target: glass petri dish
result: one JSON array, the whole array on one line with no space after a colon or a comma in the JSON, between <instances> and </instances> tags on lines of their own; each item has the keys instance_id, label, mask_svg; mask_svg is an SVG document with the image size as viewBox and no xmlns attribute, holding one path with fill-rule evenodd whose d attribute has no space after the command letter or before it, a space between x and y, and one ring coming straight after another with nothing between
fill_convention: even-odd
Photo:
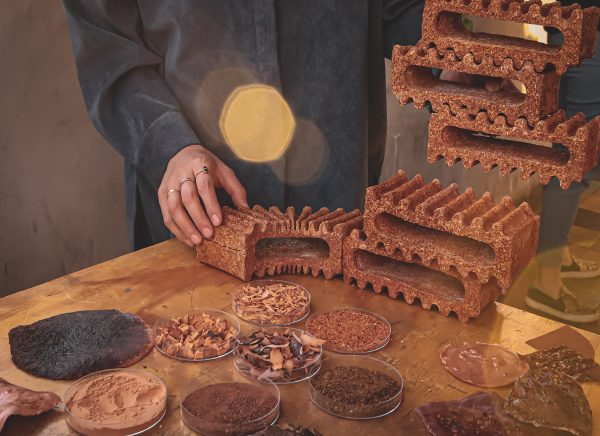
<instances>
[{"instance_id":1,"label":"glass petri dish","mask_svg":"<svg viewBox=\"0 0 600 436\"><path fill-rule=\"evenodd\" d=\"M83 377L73 383L67 390L64 397L65 419L67 425L80 434L91 436L113 436L136 435L143 433L157 426L166 413L167 395L167 389L164 383L159 377L144 371L132 369L110 369L93 373ZM99 417L94 419L87 413L91 408L95 408L93 414ZM141 385L148 384L146 388L133 387L136 382ZM114 413L121 408L121 413Z\"/></svg>"},{"instance_id":2,"label":"glass petri dish","mask_svg":"<svg viewBox=\"0 0 600 436\"><path fill-rule=\"evenodd\" d=\"M342 354L364 354L373 352L382 349L390 342L392 329L390 323L383 317L377 314L360 308L347 306L335 307L331 310L315 313L310 316L306 322L305 327L306 331L314 336L327 341L323 346L324 350ZM353 347L350 345L344 346L341 340L337 340L331 337L324 337L318 334L313 326L313 324L318 317L328 314L340 312L354 312L367 315L380 322L387 332L380 337L370 342L363 347ZM362 334L366 329L357 326L356 331L356 335ZM344 330L348 331L351 326L345 326Z\"/></svg>"},{"instance_id":3,"label":"glass petri dish","mask_svg":"<svg viewBox=\"0 0 600 436\"><path fill-rule=\"evenodd\" d=\"M239 338L233 352L234 358L234 366L241 374L249 378L259 380L269 380L277 384L287 384L300 382L309 378L314 369L319 367L322 357L322 346L314 347L320 350L315 354L314 358L305 364L290 371L284 369L273 371L272 368L259 368L251 363L244 352L244 346L243 341L248 338ZM285 327L265 327L259 330L271 334L277 332L285 332L290 335L295 334L299 339L304 333L313 338L313 336L301 330L283 326Z\"/></svg>"},{"instance_id":4,"label":"glass petri dish","mask_svg":"<svg viewBox=\"0 0 600 436\"><path fill-rule=\"evenodd\" d=\"M276 422L280 412L280 390L273 382L251 380L231 370L216 377L192 381L183 393L180 408L182 422L190 429L203 435L248 434L263 430ZM248 406L247 402L253 399L260 405L253 408ZM228 411L234 412L228 417Z\"/></svg>"},{"instance_id":5,"label":"glass petri dish","mask_svg":"<svg viewBox=\"0 0 600 436\"><path fill-rule=\"evenodd\" d=\"M185 314L177 314L168 318L160 319L154 324L154 341L155 347L159 352L168 357L178 360L190 362L197 362L217 359L226 356L232 351L240 332L240 325L238 320L232 315L222 311L213 309L193 309ZM164 331L173 325L173 319L186 315L190 317L197 316L202 316L202 314L209 315L215 319L220 319L225 320L227 324L227 328L232 327L235 329L235 334L231 337L224 341L217 343L213 340L211 346L196 346L191 349L197 357L189 357L185 355L180 351L182 347L175 346L175 355L173 351L168 352L169 348L173 343L163 341Z\"/></svg>"},{"instance_id":6,"label":"glass petri dish","mask_svg":"<svg viewBox=\"0 0 600 436\"><path fill-rule=\"evenodd\" d=\"M392 413L399 407L402 401L403 379L400 373L392 366L378 359L366 356L356 355L348 355L344 356L335 356L322 360L320 368L314 368L309 379L309 397L313 403L327 413L343 418L356 419L373 419L382 417ZM389 393L389 397L381 401L371 401L363 402L357 401L345 402L330 392L326 393L319 389L320 378L326 376L328 371L341 367L356 367L377 372L383 374L396 382L397 387ZM360 392L360 386L354 386L352 392ZM353 380L356 384L356 378L347 380Z\"/></svg>"},{"instance_id":7,"label":"glass petri dish","mask_svg":"<svg viewBox=\"0 0 600 436\"><path fill-rule=\"evenodd\" d=\"M310 312L311 294L306 288L299 284L287 281L272 279L266 279L264 280L257 280L241 284L235 287L232 294L232 308L234 313L241 319L252 324L262 326L283 326L295 324L305 319ZM244 288L248 286L264 287L274 285L293 286L303 293L306 303L290 313L275 313L269 314L267 309L266 311L257 309L253 312L249 313L243 310L244 305L240 298Z\"/></svg>"}]
</instances>

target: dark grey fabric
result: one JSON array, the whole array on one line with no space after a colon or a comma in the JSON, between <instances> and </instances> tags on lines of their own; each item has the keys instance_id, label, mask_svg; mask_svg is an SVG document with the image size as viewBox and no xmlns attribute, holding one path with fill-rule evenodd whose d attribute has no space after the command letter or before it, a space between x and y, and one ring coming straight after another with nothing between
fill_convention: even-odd
<instances>
[{"instance_id":1,"label":"dark grey fabric","mask_svg":"<svg viewBox=\"0 0 600 436\"><path fill-rule=\"evenodd\" d=\"M580 202L581 196L590 186L590 181L600 175L600 161L587 175L582 182L573 182L567 190L562 189L557 179L553 178L549 184L544 188L540 235L538 250L540 263L548 266L559 267L562 261L562 250L567 243L570 230L574 222ZM600 50L592 58L584 60L579 67L570 68L561 79L560 98L560 106L565 109L568 117L574 116L578 112L583 112L588 120L600 114ZM551 36L550 43L556 45L562 45L562 34L555 34ZM556 143L554 146L559 148L564 146ZM600 31L597 36L600 40Z\"/></svg>"},{"instance_id":2,"label":"dark grey fabric","mask_svg":"<svg viewBox=\"0 0 600 436\"><path fill-rule=\"evenodd\" d=\"M195 143L205 146L232 167L247 190L249 203L267 206L305 206L353 209L362 206L367 183L377 183L383 159L386 121L384 55L389 55L393 44L414 44L420 37L422 0L99 0L64 0L80 82L91 120L103 136L123 155L125 162L128 219L132 244L137 248L167 239L170 235L163 224L156 193L168 162L182 148ZM295 114L297 125L294 138L286 154L277 161L259 164L238 160L225 143L217 124L225 99L239 86L256 83L271 85L281 92ZM145 221L152 239L144 242L139 226Z\"/></svg>"}]
</instances>

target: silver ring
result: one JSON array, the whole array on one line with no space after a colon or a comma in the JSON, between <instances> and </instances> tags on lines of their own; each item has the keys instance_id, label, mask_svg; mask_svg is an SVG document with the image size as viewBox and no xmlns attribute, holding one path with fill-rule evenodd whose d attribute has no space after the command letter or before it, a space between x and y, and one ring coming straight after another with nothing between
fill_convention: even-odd
<instances>
[{"instance_id":1,"label":"silver ring","mask_svg":"<svg viewBox=\"0 0 600 436\"><path fill-rule=\"evenodd\" d=\"M168 197L168 196L174 192L180 192L179 190L175 189L169 189L167 192L167 199Z\"/></svg>"},{"instance_id":2,"label":"silver ring","mask_svg":"<svg viewBox=\"0 0 600 436\"><path fill-rule=\"evenodd\" d=\"M203 168L195 173L195 177L199 177L197 176L202 173L207 174L208 174L209 171L207 166L204 166Z\"/></svg>"}]
</instances>

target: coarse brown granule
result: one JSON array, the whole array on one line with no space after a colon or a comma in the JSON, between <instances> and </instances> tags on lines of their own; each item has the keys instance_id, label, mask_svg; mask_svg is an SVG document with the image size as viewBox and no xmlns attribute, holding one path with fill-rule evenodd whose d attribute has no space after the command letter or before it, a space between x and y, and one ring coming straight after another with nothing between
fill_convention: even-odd
<instances>
[{"instance_id":1,"label":"coarse brown granule","mask_svg":"<svg viewBox=\"0 0 600 436\"><path fill-rule=\"evenodd\" d=\"M277 406L277 398L265 389L246 383L233 382L235 383L223 383L206 386L195 391L186 397L183 402L183 408L191 414L207 422L221 423L237 425L243 425L265 416Z\"/></svg>"},{"instance_id":2,"label":"coarse brown granule","mask_svg":"<svg viewBox=\"0 0 600 436\"><path fill-rule=\"evenodd\" d=\"M328 350L332 351L353 352L365 352L373 350L383 345L388 341L391 332L390 326L382 320L375 317L364 312L349 310L341 310L317 315L309 320L306 325L307 331L317 338L326 340L324 347Z\"/></svg>"},{"instance_id":3,"label":"coarse brown granule","mask_svg":"<svg viewBox=\"0 0 600 436\"><path fill-rule=\"evenodd\" d=\"M315 390L325 397L349 405L372 405L381 403L391 399L398 394L401 389L400 385L391 377L383 373L356 366L338 366L319 372L312 380L312 384Z\"/></svg>"}]
</instances>

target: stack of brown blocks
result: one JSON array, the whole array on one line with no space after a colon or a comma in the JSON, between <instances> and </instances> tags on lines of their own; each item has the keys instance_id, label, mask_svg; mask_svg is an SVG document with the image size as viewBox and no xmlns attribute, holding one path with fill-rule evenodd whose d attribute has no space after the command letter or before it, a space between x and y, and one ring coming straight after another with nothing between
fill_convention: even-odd
<instances>
[{"instance_id":1,"label":"stack of brown blocks","mask_svg":"<svg viewBox=\"0 0 600 436\"><path fill-rule=\"evenodd\" d=\"M574 181L580 181L596 163L600 152L600 116L586 124L581 113L568 120L558 108L558 95L560 75L594 53L600 9L594 7L583 9L578 4L562 7L557 2L544 5L538 0L426 0L423 19L422 40L414 47L395 46L393 53L393 90L401 104L413 102L418 108L430 103L433 113L429 130L428 161L433 162L443 158L451 165L462 159L467 168L479 163L486 172L499 165L503 175L519 169L524 180L537 172L543 185L549 183L552 176L557 177L565 189ZM464 14L506 21L541 25L556 28L563 34L564 42L560 48L520 38L469 32L461 22ZM462 85L437 79L432 73L432 68L519 81L527 88L524 94L515 89L505 89L497 93L487 92L482 86ZM563 144L567 152L532 144L531 140Z\"/></svg>"},{"instance_id":2,"label":"stack of brown blocks","mask_svg":"<svg viewBox=\"0 0 600 436\"><path fill-rule=\"evenodd\" d=\"M478 199L470 188L461 195L455 183L443 189L437 179L427 185L419 174L410 181L402 171L385 182L367 190L363 231L355 230L344 242L344 278L348 283L355 281L360 289L370 284L377 293L385 289L393 299L401 293L410 305L417 297L426 310L435 305L444 316L453 311L464 323L471 317L477 317L487 304L496 300L513 279L535 254L539 229L539 219L525 202L517 208L508 196L496 203L488 192Z\"/></svg>"}]
</instances>

